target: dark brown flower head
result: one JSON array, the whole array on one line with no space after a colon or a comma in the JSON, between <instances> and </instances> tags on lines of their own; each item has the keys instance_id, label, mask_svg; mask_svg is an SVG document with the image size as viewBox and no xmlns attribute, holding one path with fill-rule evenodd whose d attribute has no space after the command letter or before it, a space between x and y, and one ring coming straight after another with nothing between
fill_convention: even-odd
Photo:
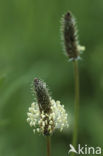
<instances>
[{"instance_id":1,"label":"dark brown flower head","mask_svg":"<svg viewBox=\"0 0 103 156\"><path fill-rule=\"evenodd\" d=\"M79 49L80 47L78 41L77 32L75 24L75 20L71 12L67 12L63 17L63 22L62 20L63 25L62 29L63 33L63 36L64 44L67 56L69 56L70 59L74 60L79 58L80 53L80 49Z\"/></svg>"},{"instance_id":2,"label":"dark brown flower head","mask_svg":"<svg viewBox=\"0 0 103 156\"><path fill-rule=\"evenodd\" d=\"M50 110L51 105L50 100L50 96L48 90L46 86L46 85L47 84L42 81L36 78L34 80L34 89L37 97L38 105L39 103L39 108L41 112L44 111L44 113L50 113L51 109Z\"/></svg>"},{"instance_id":3,"label":"dark brown flower head","mask_svg":"<svg viewBox=\"0 0 103 156\"><path fill-rule=\"evenodd\" d=\"M34 87L36 94L39 107L41 114L41 118L42 116L42 112L44 112L45 116L43 119L44 122L47 121L47 123L44 128L44 133L43 131L44 135L50 135L50 131L48 130L49 126L49 115L51 112L51 107L50 96L48 92L48 90L46 86L46 85L47 84L42 81L36 78L34 80ZM53 129L54 128L54 124L50 127Z\"/></svg>"},{"instance_id":4,"label":"dark brown flower head","mask_svg":"<svg viewBox=\"0 0 103 156\"><path fill-rule=\"evenodd\" d=\"M48 90L45 83L42 81L36 78L34 80L34 89L36 93L37 99L37 101L33 102L29 108L27 115L27 121L30 125L30 126L34 128L33 130L34 134L35 132L42 133L42 134L47 136L52 135L55 129L60 129L60 131L62 131L64 127L68 127L68 123L67 114L64 108L64 105L62 105L61 106L60 101L56 101L51 98L48 92Z\"/></svg>"}]
</instances>

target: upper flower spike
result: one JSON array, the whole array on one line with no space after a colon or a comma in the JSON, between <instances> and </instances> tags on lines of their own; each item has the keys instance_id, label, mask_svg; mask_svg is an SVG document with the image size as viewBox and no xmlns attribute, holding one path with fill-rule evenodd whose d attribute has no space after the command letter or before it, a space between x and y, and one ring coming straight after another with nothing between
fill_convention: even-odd
<instances>
[{"instance_id":1,"label":"upper flower spike","mask_svg":"<svg viewBox=\"0 0 103 156\"><path fill-rule=\"evenodd\" d=\"M64 108L64 105L62 105L61 106L60 101L56 101L51 98L48 92L48 90L45 83L40 80L36 78L34 80L34 87L36 94L37 98L37 102L31 104L31 108L30 106L29 111L27 114L28 117L27 120L29 122L30 126L32 126L34 127L33 131L35 132L36 131L45 135L49 135L52 134L55 129L60 129L60 131L62 131L64 127L68 127L67 114Z\"/></svg>"},{"instance_id":2,"label":"upper flower spike","mask_svg":"<svg viewBox=\"0 0 103 156\"><path fill-rule=\"evenodd\" d=\"M71 12L68 12L63 16L62 21L62 26L63 36L64 44L66 52L69 57L69 59L74 60L75 60L80 58L80 52L85 50L85 47L79 45L78 37L77 34L77 30L75 24L76 23L74 18Z\"/></svg>"}]
</instances>

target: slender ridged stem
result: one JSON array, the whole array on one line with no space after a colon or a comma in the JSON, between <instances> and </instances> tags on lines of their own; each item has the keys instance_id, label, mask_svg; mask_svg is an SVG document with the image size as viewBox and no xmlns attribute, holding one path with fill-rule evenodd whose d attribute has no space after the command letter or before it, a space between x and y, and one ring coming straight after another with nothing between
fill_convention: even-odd
<instances>
[{"instance_id":1,"label":"slender ridged stem","mask_svg":"<svg viewBox=\"0 0 103 156\"><path fill-rule=\"evenodd\" d=\"M78 130L79 116L79 74L78 65L78 61L76 60L72 63L74 63L74 71L75 85L75 99L74 114L74 126L73 139L73 143L72 143L75 148L76 148L78 139ZM71 156L74 156L76 154L72 153Z\"/></svg>"},{"instance_id":2,"label":"slender ridged stem","mask_svg":"<svg viewBox=\"0 0 103 156\"><path fill-rule=\"evenodd\" d=\"M51 140L50 136L47 136L47 156L51 156Z\"/></svg>"}]
</instances>

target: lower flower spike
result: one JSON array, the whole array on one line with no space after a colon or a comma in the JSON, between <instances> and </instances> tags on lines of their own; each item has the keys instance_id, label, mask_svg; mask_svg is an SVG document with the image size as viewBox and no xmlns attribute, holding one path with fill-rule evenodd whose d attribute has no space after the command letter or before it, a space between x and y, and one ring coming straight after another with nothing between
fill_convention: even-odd
<instances>
[{"instance_id":1,"label":"lower flower spike","mask_svg":"<svg viewBox=\"0 0 103 156\"><path fill-rule=\"evenodd\" d=\"M62 105L61 106L60 101L56 101L51 98L48 92L48 90L45 83L40 80L36 78L34 81L34 89L36 93L37 98L37 102L33 102L29 108L27 115L27 122L31 125L29 126L33 127L33 132L36 133L34 132L42 133L44 135L51 135L54 131L55 129L59 129L61 131L66 127L68 127L68 116L64 108L64 105Z\"/></svg>"}]
</instances>

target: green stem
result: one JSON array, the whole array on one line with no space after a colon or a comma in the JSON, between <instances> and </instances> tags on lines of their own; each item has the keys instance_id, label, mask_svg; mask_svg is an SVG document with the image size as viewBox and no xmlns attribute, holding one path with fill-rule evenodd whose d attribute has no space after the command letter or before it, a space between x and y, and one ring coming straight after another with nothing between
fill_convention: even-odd
<instances>
[{"instance_id":1,"label":"green stem","mask_svg":"<svg viewBox=\"0 0 103 156\"><path fill-rule=\"evenodd\" d=\"M50 136L47 136L47 156L51 156L51 140Z\"/></svg>"},{"instance_id":2,"label":"green stem","mask_svg":"<svg viewBox=\"0 0 103 156\"><path fill-rule=\"evenodd\" d=\"M77 144L78 136L78 130L79 116L79 74L78 65L78 61L75 60L73 63L74 63L74 70L75 84L75 99L74 114L75 114L74 117L74 128L73 139L73 143L72 143L75 148L76 148ZM71 155L73 156L76 154L72 153Z\"/></svg>"}]
</instances>

